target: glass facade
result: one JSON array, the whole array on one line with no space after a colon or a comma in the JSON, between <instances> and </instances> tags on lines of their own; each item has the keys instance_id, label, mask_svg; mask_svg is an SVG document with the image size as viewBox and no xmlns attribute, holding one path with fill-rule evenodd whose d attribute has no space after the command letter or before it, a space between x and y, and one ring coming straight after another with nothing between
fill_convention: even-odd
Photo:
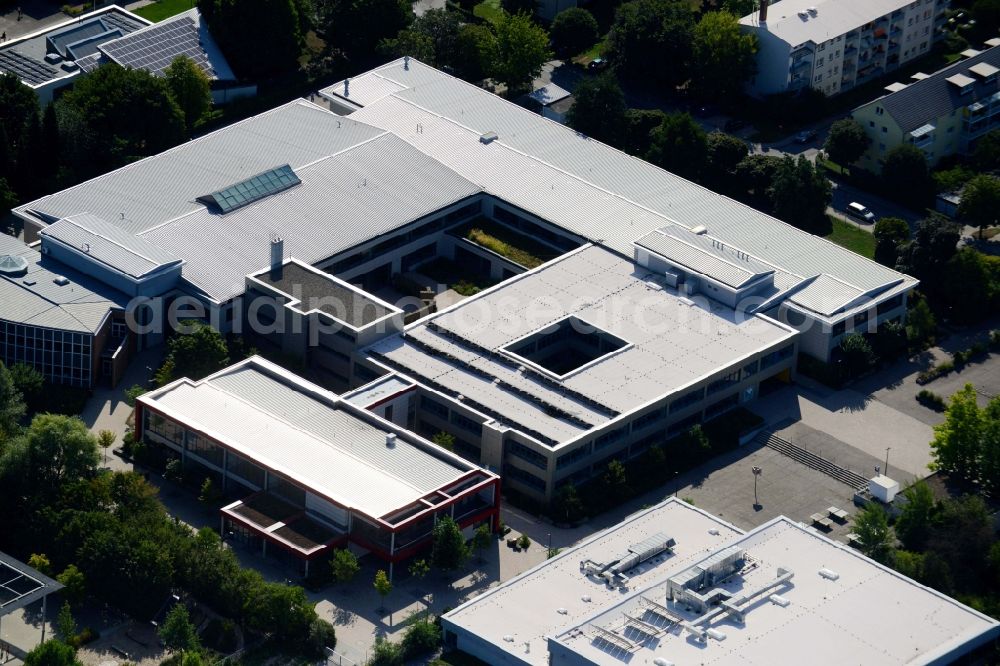
<instances>
[{"instance_id":1,"label":"glass facade","mask_svg":"<svg viewBox=\"0 0 1000 666\"><path fill-rule=\"evenodd\" d=\"M93 381L92 372L93 336L88 333L78 333L0 321L0 359L8 366L19 362L35 367L49 382L89 388Z\"/></svg>"}]
</instances>

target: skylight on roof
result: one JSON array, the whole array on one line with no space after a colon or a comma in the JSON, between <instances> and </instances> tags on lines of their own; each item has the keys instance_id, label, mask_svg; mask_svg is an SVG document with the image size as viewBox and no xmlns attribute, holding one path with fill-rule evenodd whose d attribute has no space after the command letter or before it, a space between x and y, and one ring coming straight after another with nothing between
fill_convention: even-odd
<instances>
[{"instance_id":1,"label":"skylight on roof","mask_svg":"<svg viewBox=\"0 0 1000 666\"><path fill-rule=\"evenodd\" d=\"M289 165L285 164L276 168L269 170L210 194L198 197L197 201L206 205L214 205L223 214L227 213L271 195L278 193L302 183Z\"/></svg>"}]
</instances>

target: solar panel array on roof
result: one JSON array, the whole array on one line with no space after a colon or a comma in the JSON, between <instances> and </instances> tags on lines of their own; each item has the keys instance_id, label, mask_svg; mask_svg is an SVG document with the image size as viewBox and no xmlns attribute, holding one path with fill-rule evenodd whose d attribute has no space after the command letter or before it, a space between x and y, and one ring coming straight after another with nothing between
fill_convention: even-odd
<instances>
[{"instance_id":1,"label":"solar panel array on roof","mask_svg":"<svg viewBox=\"0 0 1000 666\"><path fill-rule=\"evenodd\" d=\"M214 204L224 214L273 194L283 191L301 183L299 179L289 165L285 164L274 169L269 170L216 192L197 198L198 201L207 205Z\"/></svg>"},{"instance_id":2,"label":"solar panel array on roof","mask_svg":"<svg viewBox=\"0 0 1000 666\"><path fill-rule=\"evenodd\" d=\"M46 64L38 61L12 50L0 51L0 69L17 75L21 80L31 84L41 84L58 76L57 70Z\"/></svg>"},{"instance_id":3,"label":"solar panel array on roof","mask_svg":"<svg viewBox=\"0 0 1000 666\"><path fill-rule=\"evenodd\" d=\"M101 15L101 20L111 29L117 28L122 30L123 33L129 33L144 27L145 24L121 13L117 12L109 12Z\"/></svg>"},{"instance_id":4,"label":"solar panel array on roof","mask_svg":"<svg viewBox=\"0 0 1000 666\"><path fill-rule=\"evenodd\" d=\"M214 71L200 42L197 25L190 17L183 17L153 27L105 45L102 50L108 57L123 66L138 69L145 69L155 74L162 73L177 56L185 56L191 59L210 77L214 76Z\"/></svg>"}]
</instances>

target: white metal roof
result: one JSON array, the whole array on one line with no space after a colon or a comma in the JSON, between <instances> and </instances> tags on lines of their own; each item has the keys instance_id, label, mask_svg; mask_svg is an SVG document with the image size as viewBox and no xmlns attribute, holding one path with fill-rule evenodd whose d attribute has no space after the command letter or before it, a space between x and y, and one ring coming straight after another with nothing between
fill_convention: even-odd
<instances>
[{"instance_id":1,"label":"white metal roof","mask_svg":"<svg viewBox=\"0 0 1000 666\"><path fill-rule=\"evenodd\" d=\"M903 9L912 3L908 0L782 0L768 7L766 24L759 21L759 13L755 12L740 19L741 24L769 32L793 46L810 41L818 43L837 37L898 9ZM815 14L809 10L815 8ZM805 12L805 18L799 12Z\"/></svg>"},{"instance_id":2,"label":"white metal roof","mask_svg":"<svg viewBox=\"0 0 1000 666\"><path fill-rule=\"evenodd\" d=\"M40 235L44 238L52 238L68 246L85 253L97 261L134 278L141 278L162 268L183 262L178 257L147 241L89 213L82 213L65 218L42 229Z\"/></svg>"},{"instance_id":3,"label":"white metal roof","mask_svg":"<svg viewBox=\"0 0 1000 666\"><path fill-rule=\"evenodd\" d=\"M585 136L477 87L411 59L405 69L400 59L351 80L352 99L361 99L369 75L389 79L407 88L382 95L349 117L390 130L492 194L586 238L631 256L634 240L671 222L690 229L704 225L713 238L801 279L824 273L853 282L866 291L905 279L911 286L917 282L862 256ZM498 139L485 145L478 141L482 133L496 131ZM336 98L343 84L335 84L322 92Z\"/></svg>"},{"instance_id":4,"label":"white metal roof","mask_svg":"<svg viewBox=\"0 0 1000 666\"><path fill-rule=\"evenodd\" d=\"M432 316L428 321L408 328L405 338L393 337L373 345L369 350L458 394L477 400L503 415L506 423L523 425L558 442L665 395L793 337L796 333L768 319L757 317L743 318L721 304L704 302L697 305L656 282L657 276L603 247L587 246ZM627 342L628 346L558 380L541 381L535 369L516 370L518 363L504 362L503 348L525 335L543 329L570 314ZM549 406L574 415L578 423L554 416ZM523 403L534 404L534 409L525 409Z\"/></svg>"},{"instance_id":5,"label":"white metal roof","mask_svg":"<svg viewBox=\"0 0 1000 666\"><path fill-rule=\"evenodd\" d=\"M475 467L427 442L417 443L415 436L404 432L332 394L258 357L254 357L198 382L183 379L140 397L142 402L221 441L249 459L278 472L321 495L373 517L381 517L407 505L437 489L455 481ZM385 445L388 433L398 434L393 448Z\"/></svg>"},{"instance_id":6,"label":"white metal roof","mask_svg":"<svg viewBox=\"0 0 1000 666\"><path fill-rule=\"evenodd\" d=\"M638 239L637 244L693 271L714 279L736 289L740 288L766 275L773 273L775 269L753 258L706 235L698 235L679 225L670 225L660 230L657 230Z\"/></svg>"},{"instance_id":7,"label":"white metal roof","mask_svg":"<svg viewBox=\"0 0 1000 666\"><path fill-rule=\"evenodd\" d=\"M124 295L89 277L48 259L19 240L5 234L0 234L0 254L25 258L28 272L22 276L0 276L0 319L21 324L86 333L96 333L112 310L124 308L126 301ZM54 280L61 276L69 281L65 284L58 284Z\"/></svg>"},{"instance_id":8,"label":"white metal roof","mask_svg":"<svg viewBox=\"0 0 1000 666\"><path fill-rule=\"evenodd\" d=\"M583 619L554 639L594 665L651 664L656 657L675 664L706 663L729 664L810 664L816 666L850 664L900 664L947 663L963 645L975 646L1000 634L998 622L863 556L859 552L781 516L724 545L745 550L750 565L719 587L737 596L775 580L779 566L795 574L787 584L773 590L781 599L781 604L765 595L746 607L743 625L723 614L706 626L719 632L720 639L710 637L702 644L675 626L654 640L642 641L625 662L592 638L594 626L612 630L621 626L626 614L636 616L643 596L666 607L679 619L690 620L695 617L680 605L667 601L664 579L682 572L690 562L679 563L658 569L654 579L641 582L643 588ZM828 578L819 574L821 568L833 573Z\"/></svg>"},{"instance_id":9,"label":"white metal roof","mask_svg":"<svg viewBox=\"0 0 1000 666\"><path fill-rule=\"evenodd\" d=\"M580 568L580 561L610 562L634 545L660 532L676 541L673 554L662 556L660 562L650 562L643 572L632 577L632 586L641 586L662 577L664 573L693 563L712 551L734 542L742 533L739 529L675 497L651 508L642 511L562 552L525 573L481 594L443 616L444 623L475 635L495 648L529 664L548 665L547 636L556 635L621 598L622 592L585 577Z\"/></svg>"}]
</instances>

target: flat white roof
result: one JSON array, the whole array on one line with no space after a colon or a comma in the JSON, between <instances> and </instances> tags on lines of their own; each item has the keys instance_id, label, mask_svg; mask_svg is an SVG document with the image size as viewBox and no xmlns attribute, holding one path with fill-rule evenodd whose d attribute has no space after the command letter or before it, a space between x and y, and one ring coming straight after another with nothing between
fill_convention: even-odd
<instances>
[{"instance_id":1,"label":"flat white roof","mask_svg":"<svg viewBox=\"0 0 1000 666\"><path fill-rule=\"evenodd\" d=\"M768 318L743 316L720 304L698 296L697 302L681 297L654 273L603 247L586 246L479 294L408 328L404 337L395 336L375 343L369 351L400 366L413 377L421 377L500 413L511 427L526 427L561 443L621 413L626 413L758 353L774 347L798 334ZM504 353L504 348L525 336L546 329L569 315L625 341L627 346L557 379L533 368L517 369L521 362ZM551 408L575 418L559 418Z\"/></svg>"},{"instance_id":2,"label":"flat white roof","mask_svg":"<svg viewBox=\"0 0 1000 666\"><path fill-rule=\"evenodd\" d=\"M650 561L630 579L632 588L642 587L663 576L664 572L690 565L717 549L733 543L743 533L739 529L681 500L672 499L640 512L570 548L515 578L472 599L442 617L445 626L458 628L529 664L548 664L547 636L558 634L622 597L622 592L588 578L581 572L580 561L587 560L609 563L626 553L628 547L661 533L677 541L672 554L662 554Z\"/></svg>"},{"instance_id":3,"label":"flat white roof","mask_svg":"<svg viewBox=\"0 0 1000 666\"><path fill-rule=\"evenodd\" d=\"M773 34L794 47L809 41L819 43L835 38L887 14L910 5L910 0L782 0L769 6L766 22L760 22L758 11L741 18L739 23Z\"/></svg>"},{"instance_id":4,"label":"flat white roof","mask_svg":"<svg viewBox=\"0 0 1000 666\"><path fill-rule=\"evenodd\" d=\"M562 632L554 641L596 665L650 664L657 658L676 664L809 664L813 666L851 664L899 664L944 663L1000 633L997 621L868 559L854 549L827 538L782 516L736 539L723 544L745 550L744 568L717 586L738 598L775 581L779 568L793 572L793 577L746 604L743 624L723 613L702 627L721 632L702 644L676 624L654 638L631 632L634 649L622 652L597 639L595 627L623 636L625 615L641 618L645 598L664 606L676 620L694 622L698 616L667 598L666 578L682 573L691 563L670 561L668 568L657 569L655 580L614 605L607 606Z\"/></svg>"},{"instance_id":5,"label":"flat white roof","mask_svg":"<svg viewBox=\"0 0 1000 666\"><path fill-rule=\"evenodd\" d=\"M253 357L200 381L182 379L140 397L140 402L226 445L247 458L281 474L320 495L373 517L382 517L415 501L479 468L367 412L259 357ZM397 435L394 447L387 447L386 438L390 432Z\"/></svg>"}]
</instances>

